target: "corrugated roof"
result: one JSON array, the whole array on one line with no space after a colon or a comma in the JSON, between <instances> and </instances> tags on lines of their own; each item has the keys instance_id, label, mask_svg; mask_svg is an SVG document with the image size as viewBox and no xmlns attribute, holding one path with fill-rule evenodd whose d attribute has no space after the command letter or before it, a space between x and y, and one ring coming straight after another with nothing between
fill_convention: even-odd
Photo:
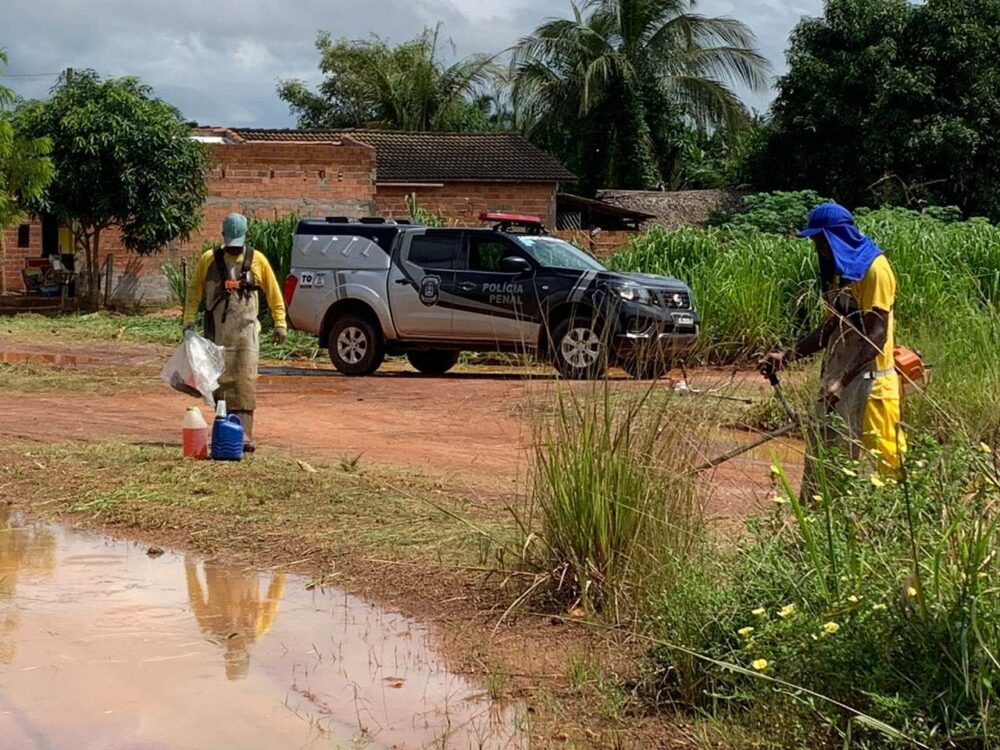
<instances>
[{"instance_id":1,"label":"corrugated roof","mask_svg":"<svg viewBox=\"0 0 1000 750\"><path fill-rule=\"evenodd\" d=\"M378 182L435 182L458 181L536 182L574 181L576 177L555 159L535 146L522 136L510 133L453 133L368 130L306 129L257 129L235 128L230 131L245 142L278 142L319 143L350 139L370 146L376 149Z\"/></svg>"}]
</instances>

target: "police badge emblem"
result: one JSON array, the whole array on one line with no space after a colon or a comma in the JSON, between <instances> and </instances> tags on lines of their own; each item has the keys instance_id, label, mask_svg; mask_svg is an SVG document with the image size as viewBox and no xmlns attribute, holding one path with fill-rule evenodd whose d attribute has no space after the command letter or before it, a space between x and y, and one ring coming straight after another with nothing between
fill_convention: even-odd
<instances>
[{"instance_id":1,"label":"police badge emblem","mask_svg":"<svg viewBox=\"0 0 1000 750\"><path fill-rule=\"evenodd\" d=\"M432 306L436 305L439 299L441 278L433 275L428 275L423 278L419 287L419 296L421 303L427 306Z\"/></svg>"}]
</instances>

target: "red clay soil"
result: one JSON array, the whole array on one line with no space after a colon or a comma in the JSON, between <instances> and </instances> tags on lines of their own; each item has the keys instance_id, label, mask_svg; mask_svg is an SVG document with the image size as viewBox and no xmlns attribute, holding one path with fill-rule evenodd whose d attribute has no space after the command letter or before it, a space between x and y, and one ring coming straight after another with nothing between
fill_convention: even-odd
<instances>
[{"instance_id":1,"label":"red clay soil","mask_svg":"<svg viewBox=\"0 0 1000 750\"><path fill-rule=\"evenodd\" d=\"M521 415L544 404L552 380L547 370L539 367L526 377L508 368L471 368L441 377L423 377L389 364L378 376L356 379L342 377L321 365L318 369L274 366L262 369L255 436L263 451L282 451L301 459L335 461L362 455L362 460L447 475L454 483L496 492L525 477L530 459L531 427ZM156 369L170 351L156 347L86 347L17 346L0 348L0 362L68 366L82 369L117 367L138 369L147 375L137 392L113 394L63 393L48 392L25 394L0 392L0 436L14 439L106 441L111 438L144 443L179 443L181 417L185 408L196 403L170 389L156 377ZM793 441L771 444L704 475L714 488L710 514L723 519L739 519L767 505L771 486L769 471L771 451L777 450L784 464L801 464L801 452ZM729 448L751 436L734 432L703 448L706 459ZM706 385L730 380L728 374L714 370L690 371L691 382ZM743 387L752 386L766 396L766 384L751 372L740 375Z\"/></svg>"}]
</instances>

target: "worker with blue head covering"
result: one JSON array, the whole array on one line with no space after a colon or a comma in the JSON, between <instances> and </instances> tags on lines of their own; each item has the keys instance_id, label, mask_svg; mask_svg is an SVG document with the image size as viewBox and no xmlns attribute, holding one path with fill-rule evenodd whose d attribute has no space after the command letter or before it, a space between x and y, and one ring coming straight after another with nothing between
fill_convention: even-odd
<instances>
[{"instance_id":1,"label":"worker with blue head covering","mask_svg":"<svg viewBox=\"0 0 1000 750\"><path fill-rule=\"evenodd\" d=\"M826 350L822 370L824 414L832 409L841 416L848 430L848 443L852 455L858 457L863 449L879 456L879 468L884 474L898 471L905 446L905 438L900 428L900 387L894 364L894 310L897 282L891 265L880 247L858 229L850 211L837 203L824 203L811 210L807 225L797 236L811 239L817 252L829 312L825 322L787 351L771 353L766 359L776 370L795 360Z\"/></svg>"}]
</instances>

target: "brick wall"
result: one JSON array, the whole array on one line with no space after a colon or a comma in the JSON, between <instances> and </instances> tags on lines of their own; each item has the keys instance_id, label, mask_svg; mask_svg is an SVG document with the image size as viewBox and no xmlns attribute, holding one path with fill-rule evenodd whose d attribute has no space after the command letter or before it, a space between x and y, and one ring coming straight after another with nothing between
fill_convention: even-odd
<instances>
[{"instance_id":1,"label":"brick wall","mask_svg":"<svg viewBox=\"0 0 1000 750\"><path fill-rule=\"evenodd\" d=\"M214 144L209 147L212 163L207 185L208 192L201 225L188 241L173 243L162 252L148 257L141 257L124 249L116 231L102 232L100 254L102 261L109 254L114 255L113 299L121 305L163 301L169 294L160 266L165 260L190 257L197 253L206 241L221 241L221 221L230 212L265 218L294 211L304 215L324 216L331 215L364 216L374 212L374 191L375 151L370 147L349 142L342 144ZM21 271L25 258L41 256L41 224L35 220L31 224L31 247L16 248L16 227L7 232L7 268L8 289L22 291Z\"/></svg>"},{"instance_id":2,"label":"brick wall","mask_svg":"<svg viewBox=\"0 0 1000 750\"><path fill-rule=\"evenodd\" d=\"M380 216L405 217L409 215L406 203L406 196L415 194L417 202L421 207L434 213L443 215L456 223L476 226L481 224L479 216L482 211L509 211L541 216L549 226L554 226L556 183L527 183L453 182L436 187L377 185L376 200Z\"/></svg>"}]
</instances>

